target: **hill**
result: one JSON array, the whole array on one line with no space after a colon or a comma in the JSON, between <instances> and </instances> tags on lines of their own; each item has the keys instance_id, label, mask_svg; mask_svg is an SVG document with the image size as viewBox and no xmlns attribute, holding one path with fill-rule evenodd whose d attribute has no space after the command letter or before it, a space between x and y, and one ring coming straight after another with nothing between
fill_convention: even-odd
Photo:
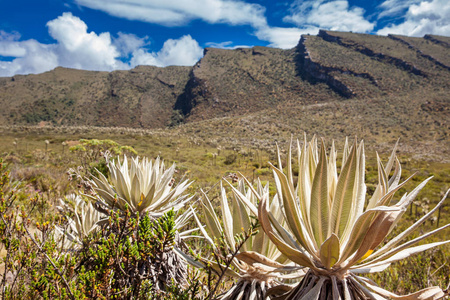
<instances>
[{"instance_id":1,"label":"hill","mask_svg":"<svg viewBox=\"0 0 450 300\"><path fill-rule=\"evenodd\" d=\"M149 66L140 66L130 71L97 72L68 69L60 67L48 72L36 75L16 76L9 78L0 78L0 104L2 108L0 115L0 124L35 124L44 123L56 125L120 126L150 128L163 127L170 123L171 112L177 97L183 92L191 67L174 67L160 68Z\"/></svg>"},{"instance_id":2,"label":"hill","mask_svg":"<svg viewBox=\"0 0 450 300\"><path fill-rule=\"evenodd\" d=\"M304 130L326 136L357 135L377 141L401 137L408 142L430 143L448 153L449 130L450 38L431 35L417 38L394 35L380 36L343 32L321 31L317 36L303 35L295 48L287 50L259 47L230 50L207 48L202 59L193 67L165 67L140 66L129 71L95 72L59 68L42 74L0 78L0 125L81 125L154 129L186 123L179 129L197 135L221 134L228 139L243 138L251 133L260 138L276 133L288 136Z\"/></svg>"}]
</instances>

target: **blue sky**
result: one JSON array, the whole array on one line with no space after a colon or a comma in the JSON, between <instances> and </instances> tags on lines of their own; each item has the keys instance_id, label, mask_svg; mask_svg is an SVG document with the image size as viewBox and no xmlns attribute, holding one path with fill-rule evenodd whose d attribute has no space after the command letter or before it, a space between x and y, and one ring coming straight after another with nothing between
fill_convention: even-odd
<instances>
[{"instance_id":1,"label":"blue sky","mask_svg":"<svg viewBox=\"0 0 450 300\"><path fill-rule=\"evenodd\" d=\"M311 0L292 0L288 1L262 0L61 0L30 1L26 0L0 0L0 76L12 76L16 74L42 73L58 66L89 70L103 70L130 69L138 65L166 66L171 65L192 65L201 58L205 47L235 48L259 45L286 49L294 47L302 34L315 34L322 29L385 35L391 33L412 36L422 36L427 33L450 36L450 0L387 0L383 1Z\"/></svg>"}]
</instances>

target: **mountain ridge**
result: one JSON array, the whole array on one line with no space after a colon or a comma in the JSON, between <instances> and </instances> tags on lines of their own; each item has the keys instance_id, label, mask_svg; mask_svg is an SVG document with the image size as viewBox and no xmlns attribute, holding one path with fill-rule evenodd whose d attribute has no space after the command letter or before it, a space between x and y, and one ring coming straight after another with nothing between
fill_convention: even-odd
<instances>
[{"instance_id":1,"label":"mountain ridge","mask_svg":"<svg viewBox=\"0 0 450 300\"><path fill-rule=\"evenodd\" d=\"M294 110L304 106L345 101L355 99L364 103L377 99L385 99L393 105L396 98L409 97L426 118L432 113L444 133L448 128L448 99L445 95L450 86L450 38L427 34L423 39L395 35L381 36L321 30L318 35L303 35L296 47L286 50L265 47L241 48L230 50L211 48L205 49L203 58L192 67L173 66L162 68L150 66L140 66L128 71L101 72L59 68L38 75L22 75L0 78L0 125L29 125L46 124L74 126L80 125L141 128L162 128L218 118L237 117L290 107ZM361 114L355 108L348 107L348 116ZM419 94L429 96L430 101L418 98ZM410 129L420 125L411 120ZM407 116L409 112L403 112Z\"/></svg>"}]
</instances>

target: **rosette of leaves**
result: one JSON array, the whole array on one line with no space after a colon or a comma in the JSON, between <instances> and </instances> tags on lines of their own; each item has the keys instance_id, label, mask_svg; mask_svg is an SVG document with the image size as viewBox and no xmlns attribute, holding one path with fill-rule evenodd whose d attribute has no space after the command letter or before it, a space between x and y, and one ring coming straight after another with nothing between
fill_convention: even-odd
<instances>
[{"instance_id":1,"label":"rosette of leaves","mask_svg":"<svg viewBox=\"0 0 450 300\"><path fill-rule=\"evenodd\" d=\"M159 157L154 161L144 158L140 161L138 157L132 158L129 166L127 156L124 156L122 164L118 156L117 161L111 160L107 160L107 167L109 171L109 179L100 172L90 180L91 186L97 195L97 199L111 209L117 209L121 211L129 210L133 214L138 213L142 216L145 213L154 218L158 218L171 209L177 211L187 203L191 198L186 195L182 195L189 186L188 179L176 185L174 183L175 164L166 170L164 164Z\"/></svg>"},{"instance_id":2,"label":"rosette of leaves","mask_svg":"<svg viewBox=\"0 0 450 300\"><path fill-rule=\"evenodd\" d=\"M414 254L449 242L445 241L416 245L420 241L450 226L449 224L410 240L406 240L409 234L431 216L443 203L446 197L439 202L437 206L407 229L385 243L386 236L391 232L412 201L430 178L421 183L410 193L405 193L398 201L394 199L394 195L411 177L401 183L401 166L393 151L388 163L384 166L378 156L378 184L373 194L366 204L366 188L364 180L365 160L363 143L345 144L340 173L337 172L337 153L333 144L327 158L324 141L318 152L317 141L314 137L310 143L304 142L302 147L298 142L298 182L294 184L291 149L289 150L286 170L283 171L280 155L278 152L278 166L271 166L273 170L281 209L287 223L285 227L270 215L268 197L261 197L259 208L259 220L264 231L281 252L294 262L309 268L308 273L297 286L276 299L409 299L437 299L445 296L439 287L430 287L406 296L399 296L378 286L372 281L360 275L383 271L392 263ZM269 291L268 295L274 295L278 292L276 288Z\"/></svg>"},{"instance_id":3,"label":"rosette of leaves","mask_svg":"<svg viewBox=\"0 0 450 300\"><path fill-rule=\"evenodd\" d=\"M237 283L219 297L219 299L263 299L267 289L279 285L282 278L297 278L305 274L302 269L288 261L262 231L254 231L257 212L257 201L254 193L262 194L268 196L269 192L268 185L264 187L258 180L257 191L245 188L244 182L241 178L236 189L230 184L232 191L231 204L227 197L226 190L221 185L220 204L221 202L222 226L211 202L206 195L199 201L206 220L206 227L201 224L196 214L194 216L204 237L212 247L213 254L211 258L200 258L200 263L196 261L192 263L198 267L210 266L219 276L223 274L238 279ZM275 218L280 220L281 216L276 198L271 204L270 208ZM285 271L292 271L290 275L284 275Z\"/></svg>"},{"instance_id":4,"label":"rosette of leaves","mask_svg":"<svg viewBox=\"0 0 450 300\"><path fill-rule=\"evenodd\" d=\"M71 194L66 197L66 201L60 200L60 206L57 208L67 216L68 224L66 228L55 226L56 233L59 237L65 248L79 248L82 244L83 239L87 237L91 233L99 229L98 222L105 216L93 207L91 202L87 202L79 195Z\"/></svg>"},{"instance_id":5,"label":"rosette of leaves","mask_svg":"<svg viewBox=\"0 0 450 300\"><path fill-rule=\"evenodd\" d=\"M118 210L124 217L129 214L133 218L143 218L147 217L156 222L165 214L171 211L175 214L191 199L185 192L190 183L186 180L176 185L173 177L175 172L175 164L166 169L159 157L154 161L144 158L140 161L138 157L132 158L129 163L127 156L124 156L123 161L117 160L107 160L107 167L110 173L108 178L98 171L98 177L94 176L88 181L96 194L95 197L100 203L97 208L100 209L106 206L107 210ZM172 229L174 233L173 244L166 245L161 261L140 262L144 264L150 263L162 273L157 275L159 281L154 281L154 289L164 289L165 284L169 284L173 280L182 284L186 282L187 270L185 260L179 258L172 247L182 247L182 239L192 231L181 231L182 227L189 221L192 213L188 211L179 216L174 222ZM100 222L106 224L107 219Z\"/></svg>"}]
</instances>

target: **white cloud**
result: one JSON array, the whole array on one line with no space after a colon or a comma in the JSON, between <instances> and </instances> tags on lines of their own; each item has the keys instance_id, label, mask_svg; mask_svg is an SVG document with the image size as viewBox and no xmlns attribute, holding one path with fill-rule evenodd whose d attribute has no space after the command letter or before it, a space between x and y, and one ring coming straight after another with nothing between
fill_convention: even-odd
<instances>
[{"instance_id":1,"label":"white cloud","mask_svg":"<svg viewBox=\"0 0 450 300\"><path fill-rule=\"evenodd\" d=\"M139 64L146 64L158 66L177 65L194 65L202 56L203 50L191 36L187 35L180 38L167 40L159 52L151 52L146 48L148 37L141 38L133 34L119 33L117 38L112 38L109 32L102 33L88 32L88 27L81 19L69 13L64 13L63 15L47 23L49 33L55 40L55 44L42 44L35 40L20 41L20 35L16 33L7 33L0 30L0 56L12 57L12 60L0 61L0 76L11 76L17 74L41 73L53 69L58 66L89 70L102 70L129 69ZM126 63L120 59L130 57L130 62Z\"/></svg>"},{"instance_id":2,"label":"white cloud","mask_svg":"<svg viewBox=\"0 0 450 300\"><path fill-rule=\"evenodd\" d=\"M225 49L229 49L231 50L241 48L250 48L254 46L246 45L233 45L233 42L231 41L225 41L223 42L218 43L214 42L210 42L206 43L206 46L213 48Z\"/></svg>"},{"instance_id":3,"label":"white cloud","mask_svg":"<svg viewBox=\"0 0 450 300\"><path fill-rule=\"evenodd\" d=\"M369 32L373 30L375 24L366 20L364 17L365 10L359 7L349 7L348 0L328 1L321 0L319 1L310 0L306 1L301 1L297 0L291 7L291 14L282 19L286 22L290 22L300 27L305 27L309 26L338 31Z\"/></svg>"},{"instance_id":4,"label":"white cloud","mask_svg":"<svg viewBox=\"0 0 450 300\"><path fill-rule=\"evenodd\" d=\"M10 61L0 61L0 76L11 76L15 74L20 74L37 73L49 70L58 66L58 59L54 52L54 45L45 45L40 43L35 40L19 41L20 36L16 33L10 34L0 30L0 56L13 57L14 59Z\"/></svg>"},{"instance_id":5,"label":"white cloud","mask_svg":"<svg viewBox=\"0 0 450 300\"><path fill-rule=\"evenodd\" d=\"M283 18L283 21L297 25L299 27L287 28L279 27L261 26L256 29L255 34L259 39L269 41L269 46L286 49L296 46L302 34L317 34L320 29L324 29L340 31L369 32L373 29L375 25L364 18L364 9L357 7L349 8L348 1L337 1L311 0L303 1L297 0L290 6L290 15Z\"/></svg>"},{"instance_id":6,"label":"white cloud","mask_svg":"<svg viewBox=\"0 0 450 300\"><path fill-rule=\"evenodd\" d=\"M133 34L130 34L119 32L118 37L113 40L114 45L121 54L126 56L139 49L150 44L147 42L148 38L147 36L141 38Z\"/></svg>"},{"instance_id":7,"label":"white cloud","mask_svg":"<svg viewBox=\"0 0 450 300\"><path fill-rule=\"evenodd\" d=\"M47 23L50 35L57 41L56 52L58 55L60 66L90 70L104 70L108 71L125 67L117 59L120 55L116 48L112 43L109 32L99 34L87 31L87 25L79 18L69 13L63 13L63 15Z\"/></svg>"},{"instance_id":8,"label":"white cloud","mask_svg":"<svg viewBox=\"0 0 450 300\"><path fill-rule=\"evenodd\" d=\"M2 30L0 30L0 40L9 41L16 41L20 39L21 35L17 32L8 33Z\"/></svg>"},{"instance_id":9,"label":"white cloud","mask_svg":"<svg viewBox=\"0 0 450 300\"><path fill-rule=\"evenodd\" d=\"M114 16L128 19L169 26L176 26L183 25L192 20L199 19L209 23L223 23L233 25L250 25L255 27L264 25L266 22L264 15L265 9L262 5L248 3L236 0L130 0L76 0L77 4L93 9L100 10Z\"/></svg>"},{"instance_id":10,"label":"white cloud","mask_svg":"<svg viewBox=\"0 0 450 300\"><path fill-rule=\"evenodd\" d=\"M432 34L450 36L450 2L446 0L433 0L431 1L422 1L419 3L410 5L402 23L396 24L391 24L377 31L378 34L385 35L390 33L411 36L416 36L420 37L426 34Z\"/></svg>"},{"instance_id":11,"label":"white cloud","mask_svg":"<svg viewBox=\"0 0 450 300\"><path fill-rule=\"evenodd\" d=\"M20 34L16 33L8 33L4 31L0 30L0 56L11 57L21 57L25 55L26 55L26 48L20 44L21 43L17 41L20 39Z\"/></svg>"},{"instance_id":12,"label":"white cloud","mask_svg":"<svg viewBox=\"0 0 450 300\"><path fill-rule=\"evenodd\" d=\"M194 65L203 55L203 50L196 41L190 35L186 35L178 39L170 39L165 42L161 50L156 53L151 53L146 51L142 48L136 50L132 53L132 57L130 62L130 66L145 65L166 66L171 65Z\"/></svg>"},{"instance_id":13,"label":"white cloud","mask_svg":"<svg viewBox=\"0 0 450 300\"><path fill-rule=\"evenodd\" d=\"M265 8L258 4L237 0L122 0L75 0L77 4L89 8L102 11L111 15L122 18L167 26L179 26L184 25L193 20L201 20L211 24L248 25L254 29L254 34L258 39L270 42L269 46L283 48L290 48L295 46L298 42L302 33L316 33L318 30L316 26L304 26L300 29L294 28L270 27L265 16ZM232 49L240 47L250 47L248 46L229 46L228 44L212 43L209 46L227 49ZM355 19L355 23L359 22L361 27L366 24L359 19ZM149 61L153 59L151 53L147 53L146 57ZM349 12L359 12L358 9L353 9ZM350 14L348 17L354 18L356 14Z\"/></svg>"},{"instance_id":14,"label":"white cloud","mask_svg":"<svg viewBox=\"0 0 450 300\"><path fill-rule=\"evenodd\" d=\"M210 42L206 43L206 46L214 48L227 49L229 49L233 47L232 44L234 43L231 41L225 41L223 42L218 43L214 42Z\"/></svg>"},{"instance_id":15,"label":"white cloud","mask_svg":"<svg viewBox=\"0 0 450 300\"><path fill-rule=\"evenodd\" d=\"M256 33L257 37L262 40L266 40L270 42L269 46L278 48L287 49L295 47L298 43L302 34L318 34L319 28L311 26L304 28L293 28L271 27L267 26L259 29Z\"/></svg>"},{"instance_id":16,"label":"white cloud","mask_svg":"<svg viewBox=\"0 0 450 300\"><path fill-rule=\"evenodd\" d=\"M386 0L377 7L382 10L381 11L377 16L378 20L379 19L387 17L394 17L403 16L404 14L408 9L411 5L420 3L423 0Z\"/></svg>"}]
</instances>

